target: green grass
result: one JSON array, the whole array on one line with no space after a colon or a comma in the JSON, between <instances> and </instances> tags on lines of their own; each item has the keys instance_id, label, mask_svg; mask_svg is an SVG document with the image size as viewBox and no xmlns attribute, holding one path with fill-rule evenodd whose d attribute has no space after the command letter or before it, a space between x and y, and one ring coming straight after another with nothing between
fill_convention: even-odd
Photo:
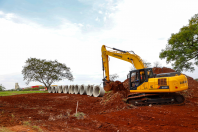
<instances>
[{"instance_id":1,"label":"green grass","mask_svg":"<svg viewBox=\"0 0 198 132\"><path fill-rule=\"evenodd\" d=\"M48 91L2 91L4 92L0 92L0 96L8 96L20 94L24 94L35 93L48 93Z\"/></svg>"},{"instance_id":2,"label":"green grass","mask_svg":"<svg viewBox=\"0 0 198 132\"><path fill-rule=\"evenodd\" d=\"M39 132L43 132L41 128L38 126L34 126L36 125L32 126L31 121L23 121L23 125L28 126L35 130Z\"/></svg>"},{"instance_id":3,"label":"green grass","mask_svg":"<svg viewBox=\"0 0 198 132\"><path fill-rule=\"evenodd\" d=\"M105 91L106 92L104 93L109 93L113 91L109 91L107 92Z\"/></svg>"},{"instance_id":4,"label":"green grass","mask_svg":"<svg viewBox=\"0 0 198 132\"><path fill-rule=\"evenodd\" d=\"M13 131L12 131L5 127L0 127L0 132L15 132Z\"/></svg>"}]
</instances>

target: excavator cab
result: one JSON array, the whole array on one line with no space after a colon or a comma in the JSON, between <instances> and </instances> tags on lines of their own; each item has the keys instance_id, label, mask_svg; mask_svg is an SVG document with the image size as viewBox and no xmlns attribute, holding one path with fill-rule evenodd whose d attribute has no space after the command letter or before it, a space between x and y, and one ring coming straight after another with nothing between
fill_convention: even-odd
<instances>
[{"instance_id":1,"label":"excavator cab","mask_svg":"<svg viewBox=\"0 0 198 132\"><path fill-rule=\"evenodd\" d=\"M130 90L137 90L137 87L141 85L145 82L148 82L148 78L153 78L153 73L152 68L144 68L146 69L142 69L130 71L130 72L127 77L129 81L129 86Z\"/></svg>"}]
</instances>

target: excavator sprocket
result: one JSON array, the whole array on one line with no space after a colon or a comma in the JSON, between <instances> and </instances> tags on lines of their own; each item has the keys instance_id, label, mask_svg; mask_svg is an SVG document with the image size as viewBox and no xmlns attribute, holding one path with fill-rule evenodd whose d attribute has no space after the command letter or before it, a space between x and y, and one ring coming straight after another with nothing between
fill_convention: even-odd
<instances>
[{"instance_id":1,"label":"excavator sprocket","mask_svg":"<svg viewBox=\"0 0 198 132\"><path fill-rule=\"evenodd\" d=\"M185 100L185 99L182 95L175 93L130 93L132 94L128 95L127 99L127 103L138 106L144 105L148 105L150 104L154 105L161 104L159 105L168 104L183 104Z\"/></svg>"}]
</instances>

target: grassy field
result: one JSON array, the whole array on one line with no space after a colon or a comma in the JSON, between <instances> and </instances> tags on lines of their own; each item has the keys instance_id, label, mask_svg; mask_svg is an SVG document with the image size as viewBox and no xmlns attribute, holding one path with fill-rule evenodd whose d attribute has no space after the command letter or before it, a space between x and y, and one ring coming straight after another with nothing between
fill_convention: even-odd
<instances>
[{"instance_id":1,"label":"grassy field","mask_svg":"<svg viewBox=\"0 0 198 132\"><path fill-rule=\"evenodd\" d=\"M2 91L4 92L0 92L0 96L9 96L13 95L22 94L35 93L49 93L46 91Z\"/></svg>"}]
</instances>

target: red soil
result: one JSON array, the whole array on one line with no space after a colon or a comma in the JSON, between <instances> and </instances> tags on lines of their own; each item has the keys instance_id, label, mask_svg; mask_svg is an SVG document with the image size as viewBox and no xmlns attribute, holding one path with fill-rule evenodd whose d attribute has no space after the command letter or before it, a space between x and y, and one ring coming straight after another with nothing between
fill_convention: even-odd
<instances>
[{"instance_id":1,"label":"red soil","mask_svg":"<svg viewBox=\"0 0 198 132\"><path fill-rule=\"evenodd\" d=\"M197 94L198 84L196 81L189 77L188 76L189 89L184 93L186 97L186 103L183 105L167 105L145 106L137 107L126 104L123 100L126 96L127 90L122 90L127 88L123 86L127 83L127 81L123 83L117 81L112 84L114 88L113 92L106 93L105 96L96 98L85 95L57 94L48 93L34 94L29 94L9 96L0 96L0 125L6 127L10 127L22 125L24 121L31 121L31 125L36 125L41 127L44 131L63 132L67 131L74 132L86 132L84 131L90 132L94 131L95 132L99 131L110 132L131 132L129 131L138 132L151 132L149 131L174 132L178 131L181 132L198 132L198 98ZM82 115L78 120L73 114L75 114L77 102L78 102L78 112L82 112L86 115ZM117 91L114 87L118 87L123 91ZM193 91L192 94L188 92ZM158 72L160 73L160 68ZM165 72L165 69L162 71ZM14 116L13 118L12 113Z\"/></svg>"}]
</instances>

